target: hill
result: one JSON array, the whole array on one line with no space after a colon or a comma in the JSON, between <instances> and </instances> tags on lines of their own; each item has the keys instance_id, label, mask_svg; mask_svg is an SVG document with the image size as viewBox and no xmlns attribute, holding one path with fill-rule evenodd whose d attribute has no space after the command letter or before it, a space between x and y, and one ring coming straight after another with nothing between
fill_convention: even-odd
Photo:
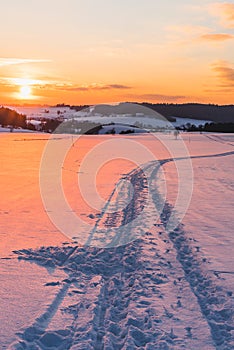
<instances>
[{"instance_id":1,"label":"hill","mask_svg":"<svg viewBox=\"0 0 234 350\"><path fill-rule=\"evenodd\" d=\"M229 123L234 122L234 105L225 105L221 106L212 104L200 104L196 103L176 104L153 104L145 102L145 103L140 104L146 107L150 108L161 114L167 118L172 116L177 117L188 118L200 120L209 120L218 123Z\"/></svg>"},{"instance_id":2,"label":"hill","mask_svg":"<svg viewBox=\"0 0 234 350\"><path fill-rule=\"evenodd\" d=\"M146 102L140 103L135 102L136 105L143 107L147 107L162 115L170 121L173 122L173 117L187 118L191 119L202 120L208 120L212 122L219 123L234 123L234 105L222 105L210 104L188 103L180 104L158 103L154 104ZM108 105L95 106L95 112L110 115L113 111L113 107L119 114L126 113L133 113L133 105L129 103L123 103L118 106L114 106ZM79 111L88 107L89 106L73 106L65 105L74 110ZM138 114L140 109L137 109Z\"/></svg>"}]
</instances>

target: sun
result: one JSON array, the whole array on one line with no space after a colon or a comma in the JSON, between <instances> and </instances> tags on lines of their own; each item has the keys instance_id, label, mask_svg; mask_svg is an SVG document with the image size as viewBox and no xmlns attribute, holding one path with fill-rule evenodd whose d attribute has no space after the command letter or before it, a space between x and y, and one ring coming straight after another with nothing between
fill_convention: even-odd
<instances>
[{"instance_id":1,"label":"sun","mask_svg":"<svg viewBox=\"0 0 234 350\"><path fill-rule=\"evenodd\" d=\"M20 93L19 95L21 99L30 99L32 97L31 94L32 91L30 86L28 85L24 85L20 87Z\"/></svg>"}]
</instances>

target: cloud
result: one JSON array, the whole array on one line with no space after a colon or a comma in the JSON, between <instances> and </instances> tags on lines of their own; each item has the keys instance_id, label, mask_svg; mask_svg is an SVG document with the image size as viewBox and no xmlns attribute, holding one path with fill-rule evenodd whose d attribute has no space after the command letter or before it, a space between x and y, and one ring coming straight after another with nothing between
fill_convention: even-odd
<instances>
[{"instance_id":1,"label":"cloud","mask_svg":"<svg viewBox=\"0 0 234 350\"><path fill-rule=\"evenodd\" d=\"M220 42L228 40L234 39L234 35L229 34L217 33L215 34L204 34L200 36L200 39L204 41L216 42Z\"/></svg>"},{"instance_id":2,"label":"cloud","mask_svg":"<svg viewBox=\"0 0 234 350\"><path fill-rule=\"evenodd\" d=\"M230 28L234 28L234 3L215 3L210 5L209 6L209 12L214 16L219 18L222 26Z\"/></svg>"},{"instance_id":3,"label":"cloud","mask_svg":"<svg viewBox=\"0 0 234 350\"><path fill-rule=\"evenodd\" d=\"M204 26L192 25L171 25L166 27L165 28L166 34L167 40L168 40L170 44L181 45L187 45L192 43L197 40L197 38L210 31L210 28Z\"/></svg>"},{"instance_id":4,"label":"cloud","mask_svg":"<svg viewBox=\"0 0 234 350\"><path fill-rule=\"evenodd\" d=\"M75 92L86 92L94 90L96 91L109 90L124 90L131 89L131 87L126 85L116 84L110 84L106 85L100 84L95 84L78 86L74 86L70 84L70 85L57 86L58 89L66 91Z\"/></svg>"},{"instance_id":5,"label":"cloud","mask_svg":"<svg viewBox=\"0 0 234 350\"><path fill-rule=\"evenodd\" d=\"M7 84L12 85L19 86L26 85L30 85L34 86L39 85L44 85L48 82L37 79L33 79L15 78L2 78Z\"/></svg>"},{"instance_id":6,"label":"cloud","mask_svg":"<svg viewBox=\"0 0 234 350\"><path fill-rule=\"evenodd\" d=\"M99 84L95 83L88 85L78 85L72 82L56 80L49 77L45 77L42 79L30 79L11 77L0 77L0 85L5 86L15 86L13 87L20 86L29 85L35 88L50 90L57 90L71 92L86 92L95 91L118 90L127 90L133 87L121 84Z\"/></svg>"},{"instance_id":7,"label":"cloud","mask_svg":"<svg viewBox=\"0 0 234 350\"><path fill-rule=\"evenodd\" d=\"M27 79L23 78L7 77L1 77L0 75L0 85L5 86L11 87L24 86L32 86L36 88L43 88L48 87L50 88L58 83L57 81L48 80L36 79L30 79L32 78Z\"/></svg>"},{"instance_id":8,"label":"cloud","mask_svg":"<svg viewBox=\"0 0 234 350\"><path fill-rule=\"evenodd\" d=\"M188 96L178 95L172 95L148 93L149 94L142 94L136 95L138 94L128 95L128 97L135 98L138 100L151 101L155 101L170 102L174 102L180 100L188 98L186 97Z\"/></svg>"},{"instance_id":9,"label":"cloud","mask_svg":"<svg viewBox=\"0 0 234 350\"><path fill-rule=\"evenodd\" d=\"M112 84L112 85L107 86L108 88L113 89L131 89L131 87L129 86L116 84Z\"/></svg>"},{"instance_id":10,"label":"cloud","mask_svg":"<svg viewBox=\"0 0 234 350\"><path fill-rule=\"evenodd\" d=\"M218 43L225 42L225 41L234 39L234 35L227 33L212 33L212 29L208 27L202 26L197 26L193 25L187 26L182 25L180 26L176 25L178 26L171 26L166 28L170 42L175 44L178 45L186 45L200 44L201 42Z\"/></svg>"},{"instance_id":11,"label":"cloud","mask_svg":"<svg viewBox=\"0 0 234 350\"><path fill-rule=\"evenodd\" d=\"M226 94L232 93L233 95L233 89L231 88L219 88L221 89L217 88L219 89L205 89L204 92L207 93L218 93L216 94L224 93L228 93Z\"/></svg>"},{"instance_id":12,"label":"cloud","mask_svg":"<svg viewBox=\"0 0 234 350\"><path fill-rule=\"evenodd\" d=\"M229 62L223 61L219 61L215 63L214 63L211 68L216 75L220 82L220 85L218 86L225 88L229 88L234 87L234 69Z\"/></svg>"},{"instance_id":13,"label":"cloud","mask_svg":"<svg viewBox=\"0 0 234 350\"><path fill-rule=\"evenodd\" d=\"M51 62L51 60L41 59L30 59L12 58L0 58L0 67L8 66L13 65L17 65L31 63L46 63Z\"/></svg>"}]
</instances>

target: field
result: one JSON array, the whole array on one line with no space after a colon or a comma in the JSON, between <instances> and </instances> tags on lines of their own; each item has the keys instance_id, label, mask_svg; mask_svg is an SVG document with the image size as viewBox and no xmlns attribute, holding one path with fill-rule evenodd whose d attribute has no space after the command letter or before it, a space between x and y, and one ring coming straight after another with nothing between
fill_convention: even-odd
<instances>
[{"instance_id":1,"label":"field","mask_svg":"<svg viewBox=\"0 0 234 350\"><path fill-rule=\"evenodd\" d=\"M234 136L230 134L183 134L176 140L172 134L151 134L128 136L108 136L104 135L75 137L67 135L55 135L51 140L47 134L21 133L1 133L0 138L1 147L0 256L0 349L126 349L185 349L226 350L234 348L233 292L234 288L233 228L234 186Z\"/></svg>"}]
</instances>

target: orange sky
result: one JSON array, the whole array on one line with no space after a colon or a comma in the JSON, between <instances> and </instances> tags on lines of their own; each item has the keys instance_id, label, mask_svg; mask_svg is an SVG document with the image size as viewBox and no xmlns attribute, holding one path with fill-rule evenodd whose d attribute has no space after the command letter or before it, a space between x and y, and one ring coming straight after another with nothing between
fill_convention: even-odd
<instances>
[{"instance_id":1,"label":"orange sky","mask_svg":"<svg viewBox=\"0 0 234 350\"><path fill-rule=\"evenodd\" d=\"M1 5L2 16L0 26L1 49L0 64L0 104L53 104L65 102L71 104L88 104L125 101L174 102L206 102L222 104L233 104L234 76L233 46L234 42L234 4L230 2L196 1L179 0L175 2L166 0L162 3L155 0L121 0L117 1L103 0L68 0L55 0L35 2L27 0L12 0Z\"/></svg>"}]
</instances>

